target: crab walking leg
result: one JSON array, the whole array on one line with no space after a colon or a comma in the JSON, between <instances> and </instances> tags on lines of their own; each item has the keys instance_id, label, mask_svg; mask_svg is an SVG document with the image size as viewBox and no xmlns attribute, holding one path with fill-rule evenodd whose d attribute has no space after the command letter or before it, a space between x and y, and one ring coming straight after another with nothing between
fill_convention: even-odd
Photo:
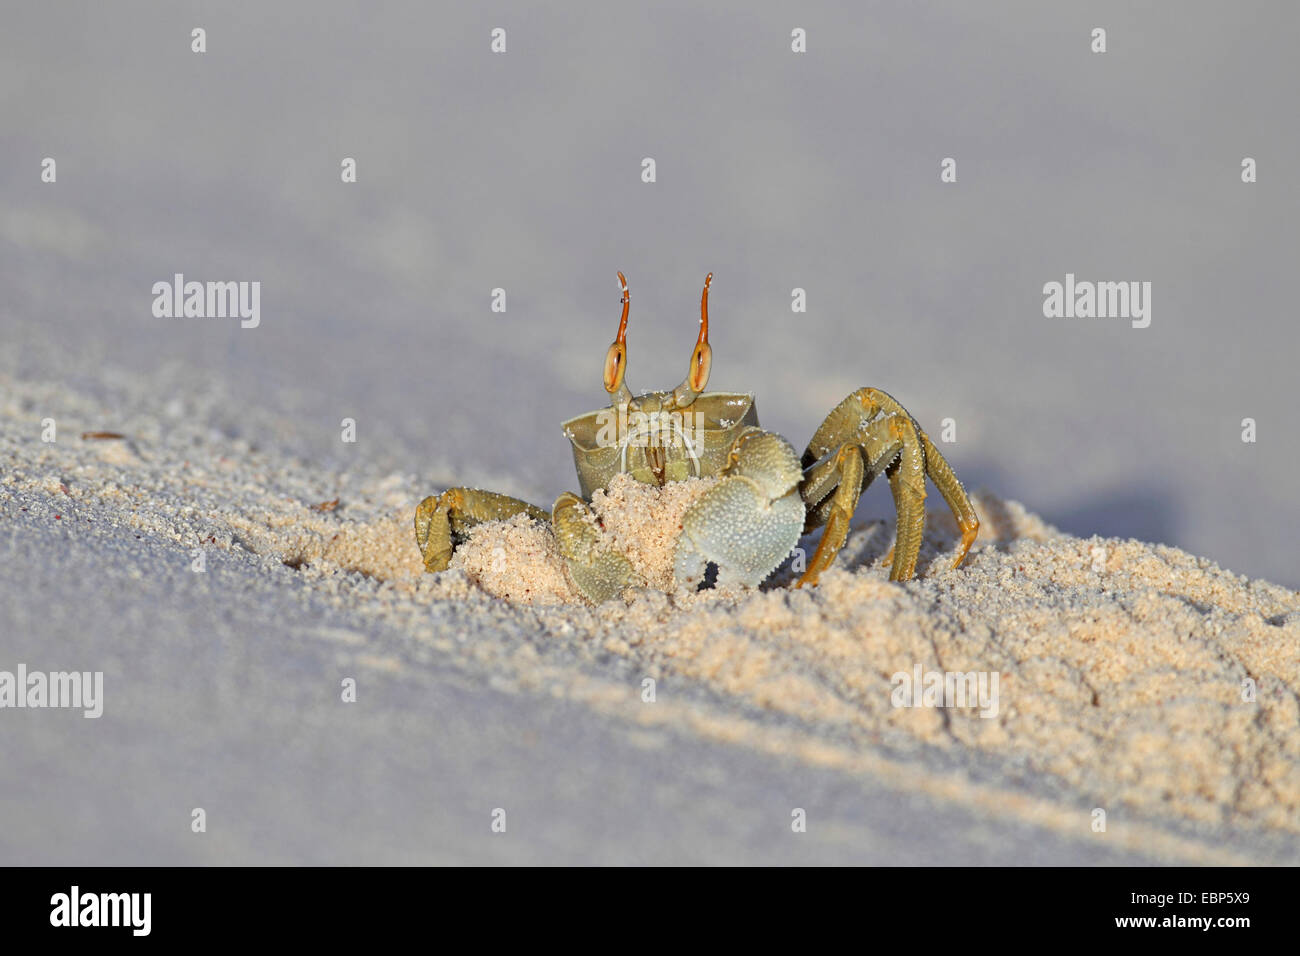
<instances>
[{"instance_id":1,"label":"crab walking leg","mask_svg":"<svg viewBox=\"0 0 1300 956\"><path fill-rule=\"evenodd\" d=\"M897 517L897 527L893 558L889 579L895 581L908 581L913 576L922 541L925 519L926 478L924 452L916 433L918 429L909 421L911 435L905 443L898 459L886 470L895 504Z\"/></svg>"},{"instance_id":2,"label":"crab walking leg","mask_svg":"<svg viewBox=\"0 0 1300 956\"><path fill-rule=\"evenodd\" d=\"M897 459L884 461L897 513L897 534L890 580L905 581L911 579L919 552L925 520L926 471L924 450L919 428L906 409L891 396L876 388L866 387L854 391L830 412L814 434L802 459L805 470L846 442L858 441L881 414L891 421L901 443Z\"/></svg>"},{"instance_id":3,"label":"crab walking leg","mask_svg":"<svg viewBox=\"0 0 1300 956\"><path fill-rule=\"evenodd\" d=\"M752 426L740 434L731 446L726 464L719 473L720 482L696 500L684 514L674 560L674 579L680 586L699 583L709 562L717 564L719 585L740 584L756 587L790 554L800 535L805 517L804 503L799 491L801 471L794 449L779 435Z\"/></svg>"},{"instance_id":4,"label":"crab walking leg","mask_svg":"<svg viewBox=\"0 0 1300 956\"><path fill-rule=\"evenodd\" d=\"M841 442L859 440L864 429L881 415L897 417L903 424L903 444L897 461L886 471L898 514L898 536L887 560L892 560L890 580L908 580L914 572L924 526L925 480L927 476L935 483L958 522L962 537L954 567L963 561L978 533L979 523L969 497L949 465L931 441L897 400L881 390L869 387L856 390L834 408L815 433L802 460L806 471L837 448ZM832 506L824 501L810 508L812 516L828 519Z\"/></svg>"},{"instance_id":5,"label":"crab walking leg","mask_svg":"<svg viewBox=\"0 0 1300 956\"><path fill-rule=\"evenodd\" d=\"M455 544L460 541L471 527L482 522L507 519L522 512L535 520L546 522L550 516L543 510L518 499L489 491L459 487L449 489L439 496L426 497L417 507L415 515L415 533L417 545L423 555L426 571L433 572L445 570L448 566Z\"/></svg>"},{"instance_id":6,"label":"crab walking leg","mask_svg":"<svg viewBox=\"0 0 1300 956\"><path fill-rule=\"evenodd\" d=\"M804 466L801 493L809 510L804 530L806 534L825 524L834 504L834 492L841 483L839 459L846 445L859 446L871 466L861 486L863 491L896 458L902 447L902 428L893 415L879 418L868 424L856 426L838 446L833 446L818 460ZM803 460L808 463L810 456L806 453Z\"/></svg>"},{"instance_id":7,"label":"crab walking leg","mask_svg":"<svg viewBox=\"0 0 1300 956\"><path fill-rule=\"evenodd\" d=\"M923 430L920 435L925 453L927 475L937 486L957 521L962 537L952 568L956 569L962 564L977 536L980 525L978 517L964 487L947 462ZM892 546L885 557L886 562L892 562L896 549Z\"/></svg>"},{"instance_id":8,"label":"crab walking leg","mask_svg":"<svg viewBox=\"0 0 1300 956\"><path fill-rule=\"evenodd\" d=\"M924 434L910 414L896 399L881 390L869 387L855 391L848 399L860 402L865 413L879 411L900 416L906 421L904 445L899 458L886 473L889 479L897 514L897 531L889 580L908 581L913 575L921 544L925 521L926 476L928 471ZM951 470L944 461L944 469L951 475Z\"/></svg>"},{"instance_id":9,"label":"crab walking leg","mask_svg":"<svg viewBox=\"0 0 1300 956\"><path fill-rule=\"evenodd\" d=\"M596 528L594 515L586 502L576 494L565 492L556 501L550 518L559 548L571 577L581 593L594 604L599 604L616 597L628 587L641 583L629 560L619 552L604 545Z\"/></svg>"},{"instance_id":10,"label":"crab walking leg","mask_svg":"<svg viewBox=\"0 0 1300 956\"><path fill-rule=\"evenodd\" d=\"M895 414L876 420L860 430L862 439L843 443L833 456L824 458L805 469L801 492L809 510L804 532L809 532L825 523L826 528L814 554L796 587L816 585L821 574L832 562L843 546L862 491L897 459L904 446L905 420Z\"/></svg>"},{"instance_id":11,"label":"crab walking leg","mask_svg":"<svg viewBox=\"0 0 1300 956\"><path fill-rule=\"evenodd\" d=\"M953 565L954 569L961 565L978 534L980 523L972 503L964 487L946 460L934 445L926 433L920 430L919 435L921 439L926 463L926 473L938 489L957 521L962 537Z\"/></svg>"}]
</instances>

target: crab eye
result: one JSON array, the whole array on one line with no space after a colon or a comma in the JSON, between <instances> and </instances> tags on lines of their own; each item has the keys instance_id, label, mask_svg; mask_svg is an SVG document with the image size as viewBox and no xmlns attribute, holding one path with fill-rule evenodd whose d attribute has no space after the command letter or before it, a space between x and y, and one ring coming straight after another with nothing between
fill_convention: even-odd
<instances>
[{"instance_id":1,"label":"crab eye","mask_svg":"<svg viewBox=\"0 0 1300 956\"><path fill-rule=\"evenodd\" d=\"M612 394L622 389L626 366L626 334L630 305L630 295L625 277L621 272L617 273L622 293L622 311L616 339L607 351L603 372L603 384L608 393Z\"/></svg>"},{"instance_id":2,"label":"crab eye","mask_svg":"<svg viewBox=\"0 0 1300 956\"><path fill-rule=\"evenodd\" d=\"M603 382L605 390L611 394L617 392L622 385L626 367L626 346L621 342L615 342L608 349L603 368Z\"/></svg>"},{"instance_id":3,"label":"crab eye","mask_svg":"<svg viewBox=\"0 0 1300 956\"><path fill-rule=\"evenodd\" d=\"M710 271L706 278L701 298L701 315L699 336L692 354L687 380L687 384L692 391L699 392L703 390L707 382L711 366L711 350L708 340L709 325L708 306L708 296L713 275Z\"/></svg>"},{"instance_id":4,"label":"crab eye","mask_svg":"<svg viewBox=\"0 0 1300 956\"><path fill-rule=\"evenodd\" d=\"M692 355L688 378L689 386L693 391L700 392L704 389L710 374L712 353L711 348L707 342L701 342L696 345Z\"/></svg>"}]
</instances>

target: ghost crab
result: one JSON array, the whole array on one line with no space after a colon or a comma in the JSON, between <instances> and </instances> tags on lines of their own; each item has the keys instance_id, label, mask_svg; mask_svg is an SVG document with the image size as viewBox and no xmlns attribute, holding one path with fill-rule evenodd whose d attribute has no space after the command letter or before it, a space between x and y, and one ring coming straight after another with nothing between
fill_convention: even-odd
<instances>
[{"instance_id":1,"label":"ghost crab","mask_svg":"<svg viewBox=\"0 0 1300 956\"><path fill-rule=\"evenodd\" d=\"M446 570L454 548L475 524L522 514L551 525L572 581L586 598L597 605L642 582L627 557L603 545L588 501L622 471L641 482L661 485L695 476L720 479L685 512L676 546L674 574L676 584L699 583L709 562L717 566L717 583L756 586L791 554L801 535L824 525L825 530L796 587L815 584L844 544L861 491L882 473L889 481L898 519L889 580L906 581L913 576L922 539L927 476L935 484L957 520L961 537L953 567L961 565L978 533L979 521L962 484L926 433L893 397L870 386L854 391L829 413L800 457L782 436L760 428L752 394L704 391L711 368L708 303L712 272L705 280L698 337L685 380L676 389L633 396L625 381L630 294L621 271L622 313L616 338L607 351L602 378L612 404L565 421L562 428L571 441L581 494L561 494L550 512L509 496L471 488L453 488L422 500L415 513L415 534L427 572Z\"/></svg>"}]
</instances>

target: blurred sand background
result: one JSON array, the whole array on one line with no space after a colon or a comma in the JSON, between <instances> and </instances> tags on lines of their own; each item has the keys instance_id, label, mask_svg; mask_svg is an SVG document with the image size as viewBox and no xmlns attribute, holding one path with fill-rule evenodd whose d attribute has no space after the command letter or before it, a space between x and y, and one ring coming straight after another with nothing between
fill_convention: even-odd
<instances>
[{"instance_id":1,"label":"blurred sand background","mask_svg":"<svg viewBox=\"0 0 1300 956\"><path fill-rule=\"evenodd\" d=\"M6 9L0 51L0 371L4 410L1 665L106 670L106 717L5 711L2 859L17 862L443 861L1036 862L1204 859L1226 843L1244 859L1295 859L1293 783L1265 773L1293 747L1295 534L1294 263L1296 255L1293 7L1279 3L1054 9L1028 4L799 5L476 7L67 3ZM559 422L600 402L599 365L616 323L618 268L633 285L629 381L637 390L679 382L695 332L700 280L713 270L714 387L754 390L764 422L801 447L831 405L863 383L889 389L929 428L955 418L958 442L943 449L968 486L1018 501L1062 533L1161 542L1278 586L1227 583L1209 601L1182 578L1068 582L1072 595L1168 593L1193 611L1185 632L1212 631L1214 668L1170 661L1177 690L1202 703L1247 673L1277 681L1272 722L1232 734L1194 727L1194 750L1217 734L1233 741L1197 777L1163 782L1089 780L1082 771L1153 745L1076 723L1104 746L1071 772L966 739L882 738L871 719L833 727L645 651L600 650L608 621L563 621L425 580L384 609L394 578L360 575L290 536L301 522L355 522L380 543L421 495L453 483L481 484L547 505L575 481ZM153 317L151 285L179 271L194 280L260 280L262 325ZM1153 322L1043 318L1041 286L1065 277L1153 282ZM647 731L636 688L650 666L674 680L673 715ZM1086 830L1087 809L1125 793L1134 829L1107 843ZM1098 613L1032 593L1027 606L1063 635ZM937 579L892 598L854 591L849 602L902 601L877 627L933 603ZM486 813L498 805L527 807L509 842L491 842ZM812 804L822 825L791 844L788 809ZM224 542L205 577L188 569L203 533ZM886 489L864 495L860 531L891 513ZM642 607L641 634L697 612ZM188 808L211 804L222 826L193 838ZM337 704L339 675L366 673L358 705ZM865 543L848 591L882 579ZM776 734L797 732L839 756L821 761ZM129 443L80 443L85 429L122 430ZM981 574L996 582L1009 552L988 548ZM630 694L635 717L599 703L613 687ZM541 682L514 655L554 655ZM1141 650L1123 679L1152 674L1154 656ZM820 662L812 685L834 691L837 670ZM1108 28L1109 53L1088 52L1092 27ZM1260 182L1240 183L1241 157L1259 160ZM808 54L789 53L792 27L808 29ZM359 183L339 182L342 157L358 159ZM1274 792L1244 798L1236 788L1265 777ZM488 53L494 26L508 29L508 53ZM59 420L59 444L39 442L45 416ZM191 27L207 28L208 53L190 53ZM944 156L958 159L958 183L938 182ZM808 314L789 312L793 287L808 290ZM39 181L44 156L58 160L58 183ZM358 442L339 441L341 418L358 421ZM639 181L644 156L656 158L658 182ZM192 457L208 472L199 483L179 472ZM492 288L507 289L508 311L490 311ZM1258 442L1240 441L1244 417L1258 421ZM307 506L338 497L341 510L320 516ZM1066 661L1064 645L1020 652ZM1178 722L1150 715L1163 742ZM1118 721L1135 697L1109 700ZM839 688L841 706L871 709Z\"/></svg>"}]
</instances>

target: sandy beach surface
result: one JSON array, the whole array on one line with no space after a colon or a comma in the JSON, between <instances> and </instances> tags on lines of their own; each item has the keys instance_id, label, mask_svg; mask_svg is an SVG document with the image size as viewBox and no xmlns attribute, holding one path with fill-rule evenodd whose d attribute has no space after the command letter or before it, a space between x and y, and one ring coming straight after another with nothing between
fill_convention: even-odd
<instances>
[{"instance_id":1,"label":"sandy beach surface","mask_svg":"<svg viewBox=\"0 0 1300 956\"><path fill-rule=\"evenodd\" d=\"M891 522L858 518L842 556L817 589L792 591L787 567L758 591L634 592L594 609L575 600L544 527L521 520L478 528L447 573L424 575L409 525L429 478L367 465L330 466L279 453L276 439L295 428L171 367L146 383L106 374L78 388L6 376L0 403L0 553L4 566L3 660L36 669L104 671L104 716L91 720L69 711L14 710L4 713L3 858L8 862L814 862L923 863L1294 862L1300 859L1300 595L1172 548L1123 539L1070 537L987 490L974 495L985 527L966 567L949 569L955 525L932 511L917 579L903 586L886 581ZM995 715L975 708L894 707L892 675L913 671L998 672L1001 687ZM660 515L643 495L613 494L608 502L654 564ZM206 810L208 832L190 833L192 808ZM506 810L507 833L490 831L496 809ZM356 702L343 702L344 679L356 680ZM57 422L55 441L41 441L44 420ZM796 810L806 813L806 833L791 830ZM183 395L157 409L156 393Z\"/></svg>"}]
</instances>

